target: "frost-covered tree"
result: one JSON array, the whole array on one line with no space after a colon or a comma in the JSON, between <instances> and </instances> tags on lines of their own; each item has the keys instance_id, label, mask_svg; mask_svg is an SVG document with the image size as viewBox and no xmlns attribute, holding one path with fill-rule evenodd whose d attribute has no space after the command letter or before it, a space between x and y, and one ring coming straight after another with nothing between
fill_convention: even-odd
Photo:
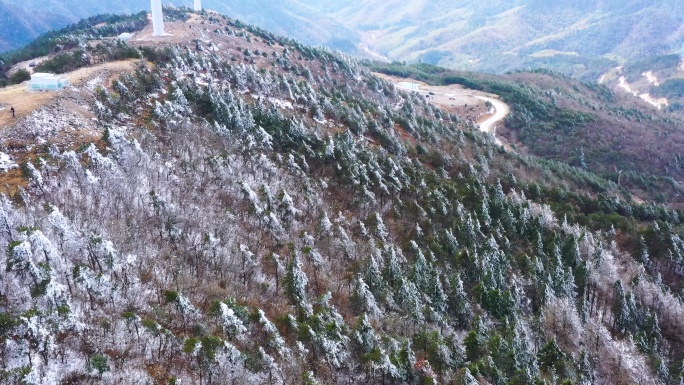
<instances>
[{"instance_id":1,"label":"frost-covered tree","mask_svg":"<svg viewBox=\"0 0 684 385\"><path fill-rule=\"evenodd\" d=\"M306 308L307 301L306 288L308 282L308 278L306 274L302 269L302 265L297 254L294 254L287 267L285 279L287 293L293 303L301 308Z\"/></svg>"},{"instance_id":2,"label":"frost-covered tree","mask_svg":"<svg viewBox=\"0 0 684 385\"><path fill-rule=\"evenodd\" d=\"M613 329L619 333L624 333L631 328L632 320L632 315L629 309L623 286L621 281L616 281L613 286L613 304L611 308L613 316Z\"/></svg>"}]
</instances>

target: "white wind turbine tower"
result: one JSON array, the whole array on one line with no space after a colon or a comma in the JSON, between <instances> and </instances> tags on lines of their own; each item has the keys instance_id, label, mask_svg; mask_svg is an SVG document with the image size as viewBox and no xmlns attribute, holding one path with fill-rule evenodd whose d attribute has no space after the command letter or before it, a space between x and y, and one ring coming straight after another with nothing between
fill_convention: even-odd
<instances>
[{"instance_id":1,"label":"white wind turbine tower","mask_svg":"<svg viewBox=\"0 0 684 385\"><path fill-rule=\"evenodd\" d=\"M153 27L154 33L153 31L153 36L165 36L164 27L162 6L162 0L151 0L151 7Z\"/></svg>"},{"instance_id":2,"label":"white wind turbine tower","mask_svg":"<svg viewBox=\"0 0 684 385\"><path fill-rule=\"evenodd\" d=\"M197 13L198 12L202 10L201 0L194 0L194 9Z\"/></svg>"}]
</instances>

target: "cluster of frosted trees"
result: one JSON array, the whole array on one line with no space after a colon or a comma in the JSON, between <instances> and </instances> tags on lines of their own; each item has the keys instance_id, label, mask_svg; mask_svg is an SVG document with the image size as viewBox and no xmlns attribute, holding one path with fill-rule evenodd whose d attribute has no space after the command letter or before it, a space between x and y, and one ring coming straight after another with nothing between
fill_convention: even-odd
<instances>
[{"instance_id":1,"label":"cluster of frosted trees","mask_svg":"<svg viewBox=\"0 0 684 385\"><path fill-rule=\"evenodd\" d=\"M95 106L103 131L102 141L73 152L51 147L42 158L24 166L31 186L13 201L0 200L0 245L7 251L0 259L0 380L42 383L102 378L105 382L274 383L454 383L475 384L479 377L496 384L558 383L565 380L584 385L619 378L624 382L676 383L680 376L671 347L679 343L683 305L649 270L648 261L634 261L617 249L612 233L595 233L557 218L548 206L528 200L505 165L509 159L464 123L374 77L348 59L294 45L273 68L230 62L217 54L169 49L153 69L144 65L97 92ZM681 262L681 241L670 233L674 264Z\"/></svg>"}]
</instances>

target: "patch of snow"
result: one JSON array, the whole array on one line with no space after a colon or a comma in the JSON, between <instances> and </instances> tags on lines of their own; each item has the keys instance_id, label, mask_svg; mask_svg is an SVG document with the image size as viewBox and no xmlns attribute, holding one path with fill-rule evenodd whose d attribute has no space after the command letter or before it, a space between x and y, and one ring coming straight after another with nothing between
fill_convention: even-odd
<instances>
[{"instance_id":1,"label":"patch of snow","mask_svg":"<svg viewBox=\"0 0 684 385\"><path fill-rule=\"evenodd\" d=\"M397 84L398 87L407 90L414 91L418 91L420 86L420 84L411 82L401 82Z\"/></svg>"},{"instance_id":2,"label":"patch of snow","mask_svg":"<svg viewBox=\"0 0 684 385\"><path fill-rule=\"evenodd\" d=\"M646 78L649 82L650 83L655 86L659 86L660 84L658 81L657 77L654 75L652 71L649 71L642 73L642 76L646 77Z\"/></svg>"},{"instance_id":3,"label":"patch of snow","mask_svg":"<svg viewBox=\"0 0 684 385\"><path fill-rule=\"evenodd\" d=\"M87 181L92 184L96 184L99 182L99 178L95 177L90 170L86 170L85 172Z\"/></svg>"},{"instance_id":4,"label":"patch of snow","mask_svg":"<svg viewBox=\"0 0 684 385\"><path fill-rule=\"evenodd\" d=\"M103 83L103 79L101 76L97 76L87 82L85 88L91 91L95 91L97 87Z\"/></svg>"},{"instance_id":5,"label":"patch of snow","mask_svg":"<svg viewBox=\"0 0 684 385\"><path fill-rule=\"evenodd\" d=\"M4 172L6 172L12 169L18 168L18 165L15 163L10 155L3 152L0 152L0 169Z\"/></svg>"},{"instance_id":6,"label":"patch of snow","mask_svg":"<svg viewBox=\"0 0 684 385\"><path fill-rule=\"evenodd\" d=\"M123 41L127 41L134 37L135 35L135 33L123 33L117 36L118 39Z\"/></svg>"},{"instance_id":7,"label":"patch of snow","mask_svg":"<svg viewBox=\"0 0 684 385\"><path fill-rule=\"evenodd\" d=\"M667 98L659 98L657 99L653 97L648 93L644 93L644 94L639 95L640 98L658 109L669 106L669 102Z\"/></svg>"},{"instance_id":8,"label":"patch of snow","mask_svg":"<svg viewBox=\"0 0 684 385\"><path fill-rule=\"evenodd\" d=\"M626 91L627 92L635 96L638 96L638 93L634 91L629 83L627 83L626 78L625 76L621 76L619 79L619 87Z\"/></svg>"},{"instance_id":9,"label":"patch of snow","mask_svg":"<svg viewBox=\"0 0 684 385\"><path fill-rule=\"evenodd\" d=\"M294 109L292 102L285 100L277 98L270 97L266 97L265 99L276 107L282 109ZM265 97L260 96L256 99L261 99Z\"/></svg>"},{"instance_id":10,"label":"patch of snow","mask_svg":"<svg viewBox=\"0 0 684 385\"><path fill-rule=\"evenodd\" d=\"M9 130L1 134L3 137L10 136L29 139L34 143L57 137L65 133L72 133L78 130L80 131L89 130L95 131L94 123L87 117L64 104L55 103L43 107L33 112L23 120L19 122Z\"/></svg>"}]
</instances>

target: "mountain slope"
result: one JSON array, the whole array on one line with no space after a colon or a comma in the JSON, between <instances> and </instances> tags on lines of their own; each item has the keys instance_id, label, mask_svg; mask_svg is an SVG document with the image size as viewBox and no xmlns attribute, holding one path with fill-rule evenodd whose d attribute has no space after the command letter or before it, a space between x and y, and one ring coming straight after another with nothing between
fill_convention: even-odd
<instances>
[{"instance_id":1,"label":"mountain slope","mask_svg":"<svg viewBox=\"0 0 684 385\"><path fill-rule=\"evenodd\" d=\"M591 65L608 65L607 61L633 60L649 55L679 52L684 31L680 28L684 17L680 11L684 5L681 0L640 1L558 1L554 2L525 0L512 1L395 2L389 1L342 2L310 1L309 5L331 14L338 21L356 30L370 32L374 38L367 43L375 50L395 60L415 61L421 58L424 62L450 67L498 72L541 65L577 74L593 73Z\"/></svg>"},{"instance_id":2,"label":"mountain slope","mask_svg":"<svg viewBox=\"0 0 684 385\"><path fill-rule=\"evenodd\" d=\"M277 33L297 39L310 44L324 45L354 53L359 41L358 34L304 4L290 0L275 3L263 0L248 1L242 0L228 2L216 0L205 0L202 5L207 9L216 10ZM0 0L0 5L14 9L22 7L26 13L32 14L32 22L39 24L51 21L60 21L50 26L53 28L60 27L94 15L110 13L121 14L137 13L143 10L149 11L149 2L142 2L134 0L125 0L114 2L108 2L89 0L74 2L59 0ZM17 48L28 41L15 34L0 40L0 44L6 48L0 51ZM5 15L13 23L20 22L12 12ZM175 5L182 6L192 6L191 0ZM37 37L34 33L31 38ZM45 32L46 28L39 31Z\"/></svg>"},{"instance_id":3,"label":"mountain slope","mask_svg":"<svg viewBox=\"0 0 684 385\"><path fill-rule=\"evenodd\" d=\"M64 21L60 16L49 12L37 11L28 11L17 6L10 5L0 2L0 29L0 52L2 52L17 48L28 43L43 33L64 26Z\"/></svg>"},{"instance_id":4,"label":"mountain slope","mask_svg":"<svg viewBox=\"0 0 684 385\"><path fill-rule=\"evenodd\" d=\"M148 24L127 43L102 38L89 23L47 44L98 39L85 63L78 43L53 56L45 62L89 69L73 87L54 95L53 101L26 112L0 132L4 159L16 162L0 175L8 194L0 198L0 292L0 381L8 383L250 383L523 384L551 382L660 384L681 382L682 343L684 334L681 274L684 270L684 212L623 199L623 188L586 170L503 150L463 117L433 106L426 97L401 91L349 58L300 44L216 14L196 15L180 10L166 26L172 35L155 39ZM125 72L105 72L107 63ZM0 90L11 91L20 98L22 87ZM135 17L120 24L138 25Z\"/></svg>"},{"instance_id":5,"label":"mountain slope","mask_svg":"<svg viewBox=\"0 0 684 385\"><path fill-rule=\"evenodd\" d=\"M679 116L684 115L684 57L677 55L667 55L649 57L632 62L624 66L614 68L604 74L599 78L599 82L608 86L624 94L631 94L644 100L651 104L656 108L671 112Z\"/></svg>"},{"instance_id":6,"label":"mountain slope","mask_svg":"<svg viewBox=\"0 0 684 385\"><path fill-rule=\"evenodd\" d=\"M449 70L424 64L411 66L395 63L386 65L378 64L373 66L375 70L387 74L411 77L434 84L456 84L499 95L513 110L504 123L496 128L497 134L517 151L559 161L589 170L628 189L633 197L681 208L684 203L684 168L680 158L680 149L684 142L681 130L683 121L620 89L612 90L602 85L583 83L556 72L541 70L522 71L501 75L491 75Z\"/></svg>"}]
</instances>

